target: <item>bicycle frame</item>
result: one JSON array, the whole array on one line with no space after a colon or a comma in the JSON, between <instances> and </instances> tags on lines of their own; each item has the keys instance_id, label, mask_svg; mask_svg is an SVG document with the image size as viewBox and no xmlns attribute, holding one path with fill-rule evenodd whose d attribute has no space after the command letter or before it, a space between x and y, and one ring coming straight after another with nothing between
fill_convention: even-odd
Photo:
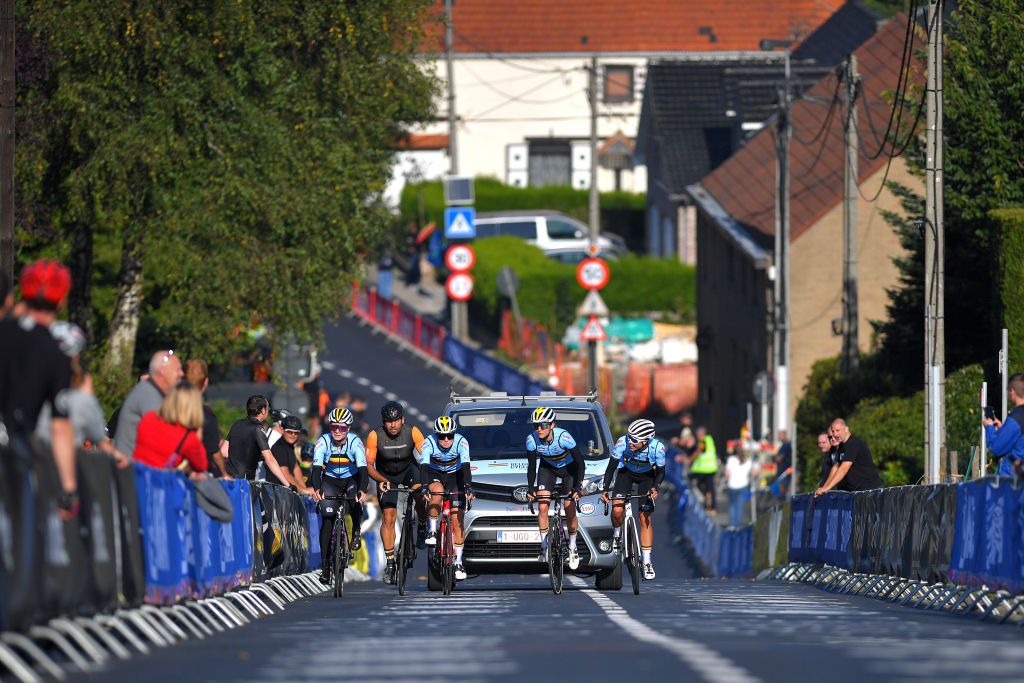
<instances>
[{"instance_id":1,"label":"bicycle frame","mask_svg":"<svg viewBox=\"0 0 1024 683\"><path fill-rule=\"evenodd\" d=\"M348 565L351 555L349 544L349 536L345 516L344 506L340 503L358 499L351 496L325 496L323 500L339 502L335 509L333 533L331 535L331 544L326 555L322 554L322 561L330 562L333 566L331 573L334 597L343 597L344 589L344 572Z\"/></svg>"}]
</instances>

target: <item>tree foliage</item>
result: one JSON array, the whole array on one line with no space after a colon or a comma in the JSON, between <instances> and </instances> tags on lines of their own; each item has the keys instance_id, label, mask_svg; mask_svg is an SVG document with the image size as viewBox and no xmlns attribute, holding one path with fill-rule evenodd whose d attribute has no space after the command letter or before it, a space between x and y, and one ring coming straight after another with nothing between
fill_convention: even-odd
<instances>
[{"instance_id":1,"label":"tree foliage","mask_svg":"<svg viewBox=\"0 0 1024 683\"><path fill-rule=\"evenodd\" d=\"M61 236L60 253L67 258L73 248L95 250L95 266L79 264L75 282L103 292L95 308L79 312L95 325L98 343L118 330L102 328L122 301L133 274L142 287L141 330L157 346L173 346L217 361L231 351L233 332L259 321L278 333L317 339L325 317L339 314L349 286L367 252L378 242L386 220L378 204L391 164L393 143L408 126L430 118L436 82L414 59L426 26L428 0L375 0L371 2L313 2L248 0L226 3L168 3L155 0L113 0L72 3L53 1L33 2L20 11L26 32L54 58L48 74L20 93L19 116L47 122L19 152L19 191L29 206L43 199L53 210L28 217L21 232L23 252L38 250L48 229Z\"/></svg>"}]
</instances>

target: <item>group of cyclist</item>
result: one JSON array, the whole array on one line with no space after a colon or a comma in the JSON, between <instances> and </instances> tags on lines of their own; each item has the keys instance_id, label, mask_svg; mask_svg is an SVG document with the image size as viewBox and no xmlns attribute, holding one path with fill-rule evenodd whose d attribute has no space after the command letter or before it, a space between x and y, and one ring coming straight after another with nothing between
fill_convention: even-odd
<instances>
[{"instance_id":1,"label":"group of cyclist","mask_svg":"<svg viewBox=\"0 0 1024 683\"><path fill-rule=\"evenodd\" d=\"M381 409L382 424L368 434L365 444L352 430L354 415L346 408L336 408L327 415L328 431L316 440L311 481L322 517L320 547L329 548L339 496L352 520L351 549L360 549L361 504L367 499L370 478L377 483L382 517L380 536L386 558L384 581L394 583L396 575L395 549L398 499L400 491L415 492L419 544L435 547L443 492L452 496L452 531L455 553L455 579L464 580L467 576L463 560L464 534L464 509L459 503L473 501L469 442L457 432L454 418L443 414L434 421L432 434L425 437L417 427L406 425L403 406L392 400ZM540 406L531 412L532 432L526 437L528 500L538 502L537 522L541 540L540 561L546 561L548 516L552 495L562 497L568 529L568 567L575 571L581 563L577 547L578 522L576 503L583 494L585 458L571 434L557 425L554 410ZM638 510L644 579L656 578L651 556L653 541L652 512L665 472L665 446L656 436L653 422L638 418L628 426L627 434L615 441L604 476L601 500L612 505L613 550L619 552L625 505L635 488L644 499ZM323 583L330 582L330 569L326 560L320 578Z\"/></svg>"}]
</instances>

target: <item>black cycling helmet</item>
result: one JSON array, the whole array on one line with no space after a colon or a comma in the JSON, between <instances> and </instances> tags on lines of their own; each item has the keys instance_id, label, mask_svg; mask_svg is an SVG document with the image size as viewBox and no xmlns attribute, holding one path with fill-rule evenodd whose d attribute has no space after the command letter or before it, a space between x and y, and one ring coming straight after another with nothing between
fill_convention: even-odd
<instances>
[{"instance_id":1,"label":"black cycling helmet","mask_svg":"<svg viewBox=\"0 0 1024 683\"><path fill-rule=\"evenodd\" d=\"M396 401L388 401L381 409L382 422L390 422L398 420L404 417L404 409L402 405Z\"/></svg>"},{"instance_id":2,"label":"black cycling helmet","mask_svg":"<svg viewBox=\"0 0 1024 683\"><path fill-rule=\"evenodd\" d=\"M282 423L284 419L288 417L293 415L293 413L286 409L273 409L271 412L272 423Z\"/></svg>"},{"instance_id":3,"label":"black cycling helmet","mask_svg":"<svg viewBox=\"0 0 1024 683\"><path fill-rule=\"evenodd\" d=\"M300 431L302 428L302 421L296 415L288 415L282 419L281 424L282 428L287 431Z\"/></svg>"}]
</instances>

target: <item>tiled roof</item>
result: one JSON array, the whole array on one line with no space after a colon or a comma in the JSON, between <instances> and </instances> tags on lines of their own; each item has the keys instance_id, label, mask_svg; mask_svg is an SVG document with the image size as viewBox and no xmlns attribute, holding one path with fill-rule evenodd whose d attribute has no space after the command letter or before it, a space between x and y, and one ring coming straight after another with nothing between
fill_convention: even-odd
<instances>
[{"instance_id":1,"label":"tiled roof","mask_svg":"<svg viewBox=\"0 0 1024 683\"><path fill-rule=\"evenodd\" d=\"M791 236L795 240L842 199L843 175L842 108L838 106L829 127L813 145L802 144L797 138L809 140L821 129L829 108L826 104L801 100L794 104L791 110L794 134L791 146ZM732 217L754 231L769 236L774 234L776 154L774 147L774 126L768 126L748 141L744 147L703 179L702 185ZM898 14L855 52L858 58L858 70L863 80L863 93L858 105L858 131L865 149L873 152L878 149L878 142L865 108L870 107L870 118L880 136L884 131L890 106L883 94L894 90L897 83L907 18ZM830 100L838 82L834 74L825 78L808 92L808 96ZM886 161L885 154L872 161L860 152L859 157L859 176L863 181L880 169ZM912 68L915 82L923 82L916 60ZM916 109L915 104L906 118L912 119Z\"/></svg>"},{"instance_id":2,"label":"tiled roof","mask_svg":"<svg viewBox=\"0 0 1024 683\"><path fill-rule=\"evenodd\" d=\"M650 146L656 146L660 155L663 180L673 193L681 194L687 185L696 182L725 160L737 149L744 134L740 127L745 123L760 123L773 115L778 100L777 84L783 80L784 65L777 55L770 58L712 61L655 61L648 66L641 124L641 153L646 157ZM825 67L794 67L794 72L805 79L818 80L826 71Z\"/></svg>"},{"instance_id":3,"label":"tiled roof","mask_svg":"<svg viewBox=\"0 0 1024 683\"><path fill-rule=\"evenodd\" d=\"M456 53L579 53L758 50L760 39L804 38L843 4L843 0L765 0L739 3L734 0L646 0L634 3L621 0L456 0L453 5L453 44ZM428 44L434 52L443 50L443 29L435 23L431 28L435 34ZM432 8L443 13L443 3L438 0Z\"/></svg>"},{"instance_id":4,"label":"tiled roof","mask_svg":"<svg viewBox=\"0 0 1024 683\"><path fill-rule=\"evenodd\" d=\"M814 31L794 52L792 56L794 60L813 60L819 64L835 65L841 63L849 53L867 41L877 30L881 17L858 0L851 0L845 4Z\"/></svg>"},{"instance_id":5,"label":"tiled roof","mask_svg":"<svg viewBox=\"0 0 1024 683\"><path fill-rule=\"evenodd\" d=\"M439 150L446 150L449 145L449 134L441 134L412 133L400 139L396 145L396 149L410 151Z\"/></svg>"}]
</instances>

